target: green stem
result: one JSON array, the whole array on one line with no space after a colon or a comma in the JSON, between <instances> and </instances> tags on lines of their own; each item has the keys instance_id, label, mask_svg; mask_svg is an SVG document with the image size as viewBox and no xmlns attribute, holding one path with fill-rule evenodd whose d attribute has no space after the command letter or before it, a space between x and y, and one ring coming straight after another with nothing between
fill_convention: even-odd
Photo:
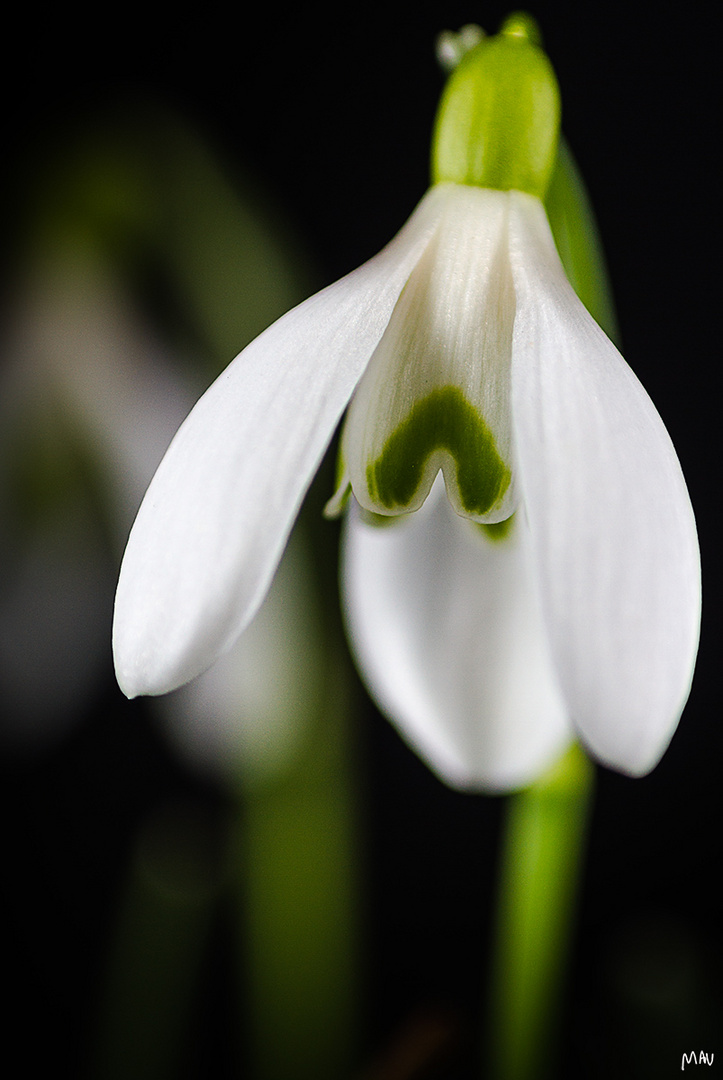
<instances>
[{"instance_id":1,"label":"green stem","mask_svg":"<svg viewBox=\"0 0 723 1080\"><path fill-rule=\"evenodd\" d=\"M240 960L246 998L245 1015L253 1080L334 1080L351 1074L356 1041L358 965L354 829L354 810L348 758L347 706L342 699L331 704L288 776L246 789L240 802L236 842Z\"/></svg>"},{"instance_id":2,"label":"green stem","mask_svg":"<svg viewBox=\"0 0 723 1080\"><path fill-rule=\"evenodd\" d=\"M494 1080L538 1080L554 1074L557 1028L571 939L574 931L577 890L584 850L594 777L594 767L578 746L574 746L553 769L530 787L509 799L500 871L489 1034L490 1077Z\"/></svg>"},{"instance_id":3,"label":"green stem","mask_svg":"<svg viewBox=\"0 0 723 1080\"><path fill-rule=\"evenodd\" d=\"M98 1030L90 1074L99 1080L169 1080L178 1075L187 1047L187 1033L193 1019L193 1005L211 921L215 915L222 884L224 838L216 822L193 807L170 804L152 815L144 825L133 856L113 932L112 943L99 1003Z\"/></svg>"}]
</instances>

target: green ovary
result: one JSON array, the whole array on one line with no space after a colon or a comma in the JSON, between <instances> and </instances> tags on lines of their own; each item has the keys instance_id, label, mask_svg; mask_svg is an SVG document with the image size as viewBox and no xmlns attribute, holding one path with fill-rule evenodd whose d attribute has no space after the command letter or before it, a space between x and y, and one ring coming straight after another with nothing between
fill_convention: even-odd
<instances>
[{"instance_id":1,"label":"green ovary","mask_svg":"<svg viewBox=\"0 0 723 1080\"><path fill-rule=\"evenodd\" d=\"M396 510L409 506L422 482L426 461L436 451L447 451L455 461L457 486L462 508L471 515L483 516L501 499L510 483L511 472L498 452L493 435L483 419L458 388L449 386L434 391L415 404L407 417L388 438L379 457L367 466L367 481L370 494L377 504L389 510Z\"/></svg>"}]
</instances>

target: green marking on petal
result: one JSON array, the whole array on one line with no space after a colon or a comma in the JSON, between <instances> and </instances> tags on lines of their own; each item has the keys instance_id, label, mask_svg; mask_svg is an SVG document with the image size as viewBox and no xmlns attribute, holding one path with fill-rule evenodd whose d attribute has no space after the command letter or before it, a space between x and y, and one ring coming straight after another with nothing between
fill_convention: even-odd
<instances>
[{"instance_id":1,"label":"green marking on petal","mask_svg":"<svg viewBox=\"0 0 723 1080\"><path fill-rule=\"evenodd\" d=\"M323 516L328 519L332 520L340 516L346 509L352 491L351 484L347 482L345 485L337 488L334 494L326 503L323 510Z\"/></svg>"},{"instance_id":2,"label":"green marking on petal","mask_svg":"<svg viewBox=\"0 0 723 1080\"><path fill-rule=\"evenodd\" d=\"M421 484L427 459L436 451L447 451L456 463L456 479L462 508L471 515L484 515L503 497L511 479L511 472L498 452L493 435L483 419L458 388L449 386L434 391L416 403L407 417L388 438L379 457L367 466L367 479L370 495L380 505L390 510L408 507Z\"/></svg>"},{"instance_id":3,"label":"green marking on petal","mask_svg":"<svg viewBox=\"0 0 723 1080\"><path fill-rule=\"evenodd\" d=\"M479 527L483 530L487 538L495 543L505 541L509 537L511 533L515 515L513 513L510 517L502 521L494 523L479 523Z\"/></svg>"},{"instance_id":4,"label":"green marking on petal","mask_svg":"<svg viewBox=\"0 0 723 1080\"><path fill-rule=\"evenodd\" d=\"M400 518L399 516L386 515L378 514L361 507L359 509L362 522L371 527L378 528L387 528L391 526L399 524Z\"/></svg>"},{"instance_id":5,"label":"green marking on petal","mask_svg":"<svg viewBox=\"0 0 723 1080\"><path fill-rule=\"evenodd\" d=\"M323 513L326 518L333 519L339 516L346 508L351 491L351 485L348 478L346 464L343 451L343 437L339 443L336 462L336 467L334 493L325 505Z\"/></svg>"}]
</instances>

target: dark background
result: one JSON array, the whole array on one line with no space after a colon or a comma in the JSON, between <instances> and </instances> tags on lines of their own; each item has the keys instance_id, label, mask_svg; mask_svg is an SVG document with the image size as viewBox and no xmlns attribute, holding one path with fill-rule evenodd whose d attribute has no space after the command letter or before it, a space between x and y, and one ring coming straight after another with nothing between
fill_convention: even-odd
<instances>
[{"instance_id":1,"label":"dark background","mask_svg":"<svg viewBox=\"0 0 723 1080\"><path fill-rule=\"evenodd\" d=\"M723 994L720 885L723 740L715 682L720 663L720 376L719 165L711 165L718 144L720 24L712 5L679 5L667 12L645 5L540 3L532 7L561 85L564 129L586 179L598 216L617 302L624 353L660 410L679 453L699 522L704 578L704 622L698 668L689 704L667 755L651 776L634 782L600 768L565 1022L565 1077L673 1076L684 1050L719 1051ZM79 16L66 9L19 14L3 73L3 213L10 276L14 236L28 178L44 167L45 147L62 138L67 125L98 114L112 102L156 100L177 110L204 133L224 161L243 163L280 202L318 264L322 284L335 279L377 251L399 228L427 187L430 126L443 80L432 53L436 32L475 20L493 32L509 9L500 4L406 4L393 1L344 9L310 4L246 12L207 4L190 11L116 7ZM3 982L13 1001L3 1009L3 1056L25 1062L6 1075L81 1076L90 1013L117 891L131 843L145 814L170 796L189 797L223 817L226 793L193 777L172 757L140 703L127 703L114 686L109 655L107 685L63 743L34 756L6 756L0 776L2 806ZM417 1010L440 1005L463 1017L475 1010L486 946L493 862L503 802L449 792L407 750L370 706L357 731L367 797L365 835L372 941L364 1054L369 1061ZM233 1076L225 945L221 927L211 948L203 1003L183 1076ZM672 1029L656 991L684 976L695 984L693 1018ZM618 957L634 974L637 998L621 994ZM457 1060L427 1075L466 1077L469 1065Z\"/></svg>"}]
</instances>

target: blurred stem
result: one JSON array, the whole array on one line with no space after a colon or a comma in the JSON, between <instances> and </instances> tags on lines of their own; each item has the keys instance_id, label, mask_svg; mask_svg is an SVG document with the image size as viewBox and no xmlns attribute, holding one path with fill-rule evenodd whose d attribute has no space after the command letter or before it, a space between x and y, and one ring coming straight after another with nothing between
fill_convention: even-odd
<instances>
[{"instance_id":1,"label":"blurred stem","mask_svg":"<svg viewBox=\"0 0 723 1080\"><path fill-rule=\"evenodd\" d=\"M241 963L247 998L247 1023L253 1080L334 1080L352 1074L358 1012L357 929L353 798L348 757L348 711L343 689L339 687L286 777L245 787L235 835Z\"/></svg>"},{"instance_id":2,"label":"blurred stem","mask_svg":"<svg viewBox=\"0 0 723 1080\"><path fill-rule=\"evenodd\" d=\"M211 922L221 889L224 839L216 823L197 807L175 804L162 807L144 823L135 849L120 906L100 1003L99 1028L91 1074L99 1080L171 1080L177 1076L187 1048L186 1036L192 1016L192 1007Z\"/></svg>"},{"instance_id":3,"label":"blurred stem","mask_svg":"<svg viewBox=\"0 0 723 1080\"><path fill-rule=\"evenodd\" d=\"M489 1041L491 1080L537 1080L554 1075L557 1028L571 941L574 929L576 901L594 781L594 766L579 747L574 745L555 767L532 786L512 796L508 803L500 871L495 946L492 969Z\"/></svg>"}]
</instances>

